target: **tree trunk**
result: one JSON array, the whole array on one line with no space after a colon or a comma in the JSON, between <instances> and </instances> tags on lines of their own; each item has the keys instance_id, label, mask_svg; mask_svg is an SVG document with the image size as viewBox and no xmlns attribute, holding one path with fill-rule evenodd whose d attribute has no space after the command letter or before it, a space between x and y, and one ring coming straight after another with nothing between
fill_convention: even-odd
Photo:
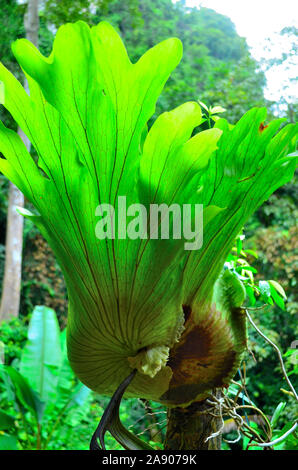
<instances>
[{"instance_id":1,"label":"tree trunk","mask_svg":"<svg viewBox=\"0 0 298 470\"><path fill-rule=\"evenodd\" d=\"M39 21L38 8L39 0L28 0L28 4L27 11L25 15L24 22L26 33L26 38L30 41L36 46L38 45L38 39Z\"/></svg>"},{"instance_id":2,"label":"tree trunk","mask_svg":"<svg viewBox=\"0 0 298 470\"><path fill-rule=\"evenodd\" d=\"M18 316L20 299L21 277L22 253L23 227L23 217L16 212L16 206L24 206L24 198L22 193L11 183L9 183L9 200L7 218L6 238L5 253L6 253L2 295L0 311L0 321L6 320Z\"/></svg>"},{"instance_id":3,"label":"tree trunk","mask_svg":"<svg viewBox=\"0 0 298 470\"><path fill-rule=\"evenodd\" d=\"M16 212L16 206L24 207L24 196L11 182L9 185L9 202L7 220L5 258L5 263L3 285L0 309L0 322L18 316L20 300L21 278L23 238L23 217ZM39 19L38 14L38 0L29 0L28 5L27 12L24 19L26 34L26 38L36 45L38 42ZM18 133L25 145L28 151L30 151L30 142L21 129L18 127ZM28 92L28 85L25 79L25 88Z\"/></svg>"},{"instance_id":4,"label":"tree trunk","mask_svg":"<svg viewBox=\"0 0 298 470\"><path fill-rule=\"evenodd\" d=\"M165 445L165 450L221 450L221 435L207 440L209 436L219 430L221 425L221 419L210 414L211 410L210 406L204 401L192 403L189 407L183 408L173 408L168 410L168 422ZM214 413L213 408L211 413Z\"/></svg>"}]
</instances>

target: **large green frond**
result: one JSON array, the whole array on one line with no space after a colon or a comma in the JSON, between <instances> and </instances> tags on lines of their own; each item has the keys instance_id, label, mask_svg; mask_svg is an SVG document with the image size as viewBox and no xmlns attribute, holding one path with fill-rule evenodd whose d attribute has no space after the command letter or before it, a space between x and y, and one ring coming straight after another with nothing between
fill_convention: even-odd
<instances>
[{"instance_id":1,"label":"large green frond","mask_svg":"<svg viewBox=\"0 0 298 470\"><path fill-rule=\"evenodd\" d=\"M294 168L293 144L298 128L289 124L278 132L282 119L265 126L266 110L252 109L231 129L224 119L218 120L214 128L194 134L201 121L201 112L198 103L189 102L161 115L148 132L147 123L155 111L156 102L169 76L181 59L182 49L179 39L169 39L150 49L135 64L131 63L120 37L110 25L104 22L90 29L84 22L64 25L58 30L51 55L45 58L28 40L20 39L13 46L13 51L28 79L30 96L4 66L0 66L4 105L30 140L37 154L37 159L30 155L18 135L0 124L0 170L19 187L36 208L35 215L23 208L21 213L35 222L53 249L62 268L67 285L69 300L68 333L68 354L73 369L87 386L101 393L113 394L116 387L137 366L138 372L128 389L127 395L157 399L172 405L185 403L204 396L212 387L225 385L235 372L245 345L245 322L241 315L241 285L221 269L236 236L249 216L272 192L291 178ZM114 206L115 233L132 223L134 204L142 204L147 210L154 204L180 207L184 204L204 205L203 244L199 250L186 251L184 237L150 238L151 215L145 217L145 226L137 237L96 237L101 204ZM125 223L118 218L123 200L132 211Z\"/></svg>"}]
</instances>

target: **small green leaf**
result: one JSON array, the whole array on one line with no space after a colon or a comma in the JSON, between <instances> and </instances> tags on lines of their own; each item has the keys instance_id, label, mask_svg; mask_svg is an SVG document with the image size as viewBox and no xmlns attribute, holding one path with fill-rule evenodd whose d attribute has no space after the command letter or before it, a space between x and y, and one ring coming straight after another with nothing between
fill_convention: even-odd
<instances>
[{"instance_id":1,"label":"small green leaf","mask_svg":"<svg viewBox=\"0 0 298 470\"><path fill-rule=\"evenodd\" d=\"M226 109L220 106L216 106L212 108L211 108L210 112L212 113L210 114L215 114L222 113L226 111Z\"/></svg>"},{"instance_id":2,"label":"small green leaf","mask_svg":"<svg viewBox=\"0 0 298 470\"><path fill-rule=\"evenodd\" d=\"M246 270L244 271L249 271L255 274L258 272L254 267L248 266L243 266L240 268Z\"/></svg>"},{"instance_id":3,"label":"small green leaf","mask_svg":"<svg viewBox=\"0 0 298 470\"><path fill-rule=\"evenodd\" d=\"M249 254L257 259L258 258L258 254L253 250L249 249L247 249L244 251L248 254Z\"/></svg>"},{"instance_id":4,"label":"small green leaf","mask_svg":"<svg viewBox=\"0 0 298 470\"><path fill-rule=\"evenodd\" d=\"M231 271L236 275L238 279L242 281L242 280L244 281L249 279L249 278L240 274L235 270Z\"/></svg>"},{"instance_id":5,"label":"small green leaf","mask_svg":"<svg viewBox=\"0 0 298 470\"><path fill-rule=\"evenodd\" d=\"M240 237L239 238L238 237L236 242L237 246L237 255L241 255L240 254L242 250L242 241Z\"/></svg>"},{"instance_id":6,"label":"small green leaf","mask_svg":"<svg viewBox=\"0 0 298 470\"><path fill-rule=\"evenodd\" d=\"M256 301L256 299L254 293L254 289L249 285L245 285L246 292L249 299L250 303L251 306L255 305Z\"/></svg>"},{"instance_id":7,"label":"small green leaf","mask_svg":"<svg viewBox=\"0 0 298 470\"><path fill-rule=\"evenodd\" d=\"M202 108L206 110L208 113L209 115L209 110L207 106L207 104L206 106L203 102L199 101L198 102Z\"/></svg>"},{"instance_id":8,"label":"small green leaf","mask_svg":"<svg viewBox=\"0 0 298 470\"><path fill-rule=\"evenodd\" d=\"M273 301L275 302L277 306L283 310L285 310L285 305L284 301L282 297L278 295L276 291L272 285L270 285L270 288Z\"/></svg>"},{"instance_id":9,"label":"small green leaf","mask_svg":"<svg viewBox=\"0 0 298 470\"><path fill-rule=\"evenodd\" d=\"M273 440L281 438L283 436L293 427L294 423L293 420L292 422L288 422L288 423L284 425L282 429L273 434ZM282 439L278 444L274 446L274 449L278 450L283 448L282 443L284 443L289 440L294 436L294 434L290 434Z\"/></svg>"},{"instance_id":10,"label":"small green leaf","mask_svg":"<svg viewBox=\"0 0 298 470\"><path fill-rule=\"evenodd\" d=\"M295 353L296 351L297 353L297 349L294 349L290 348L290 350L289 348L285 354L283 354L283 357L288 357Z\"/></svg>"},{"instance_id":11,"label":"small green leaf","mask_svg":"<svg viewBox=\"0 0 298 470\"><path fill-rule=\"evenodd\" d=\"M276 291L285 299L287 299L286 293L285 292L282 286L277 282L273 280L270 280L268 281L270 284L274 289Z\"/></svg>"},{"instance_id":12,"label":"small green leaf","mask_svg":"<svg viewBox=\"0 0 298 470\"><path fill-rule=\"evenodd\" d=\"M253 274L250 270L242 269L242 270L241 274L248 277L252 284L254 283L254 279Z\"/></svg>"},{"instance_id":13,"label":"small green leaf","mask_svg":"<svg viewBox=\"0 0 298 470\"><path fill-rule=\"evenodd\" d=\"M17 370L10 366L0 366L0 371L8 376L14 388L15 397L17 402L23 407L28 410L32 412L38 422L41 422L42 417L44 408L44 403L40 399L36 393L32 390L27 381Z\"/></svg>"},{"instance_id":14,"label":"small green leaf","mask_svg":"<svg viewBox=\"0 0 298 470\"><path fill-rule=\"evenodd\" d=\"M284 409L286 405L286 402L280 402L276 408L272 416L271 420L271 424L272 428L274 428L280 416L280 415Z\"/></svg>"}]
</instances>

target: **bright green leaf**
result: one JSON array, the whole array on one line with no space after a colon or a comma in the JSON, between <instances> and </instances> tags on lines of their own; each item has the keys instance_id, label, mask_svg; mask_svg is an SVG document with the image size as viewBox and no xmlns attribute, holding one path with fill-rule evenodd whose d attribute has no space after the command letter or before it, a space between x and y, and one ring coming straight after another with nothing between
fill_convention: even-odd
<instances>
[{"instance_id":1,"label":"bright green leaf","mask_svg":"<svg viewBox=\"0 0 298 470\"><path fill-rule=\"evenodd\" d=\"M276 428L275 427L279 418L281 414L285 408L286 406L286 402L280 402L275 409L271 419L271 424L272 428Z\"/></svg>"},{"instance_id":2,"label":"bright green leaf","mask_svg":"<svg viewBox=\"0 0 298 470\"><path fill-rule=\"evenodd\" d=\"M245 250L246 253L251 255L252 256L256 258L258 258L258 255L254 250L248 249Z\"/></svg>"},{"instance_id":3,"label":"bright green leaf","mask_svg":"<svg viewBox=\"0 0 298 470\"><path fill-rule=\"evenodd\" d=\"M287 298L286 294L282 286L277 282L273 280L268 280L269 284L273 287L276 292L277 292L285 299Z\"/></svg>"},{"instance_id":4,"label":"bright green leaf","mask_svg":"<svg viewBox=\"0 0 298 470\"><path fill-rule=\"evenodd\" d=\"M207 105L200 101L198 101L198 102L202 108L206 110L208 113L209 115L209 107L208 109Z\"/></svg>"},{"instance_id":5,"label":"bright green leaf","mask_svg":"<svg viewBox=\"0 0 298 470\"><path fill-rule=\"evenodd\" d=\"M40 399L35 391L31 389L27 381L17 370L10 366L0 366L0 372L7 375L11 382L14 389L15 397L20 406L32 412L38 422L41 422L42 417L44 409L44 403Z\"/></svg>"},{"instance_id":6,"label":"bright green leaf","mask_svg":"<svg viewBox=\"0 0 298 470\"><path fill-rule=\"evenodd\" d=\"M212 107L210 111L212 113L210 114L215 114L222 113L226 111L226 109L220 106L214 106L216 107Z\"/></svg>"},{"instance_id":7,"label":"bright green leaf","mask_svg":"<svg viewBox=\"0 0 298 470\"><path fill-rule=\"evenodd\" d=\"M254 290L250 285L246 284L245 286L246 292L248 296L250 303L251 306L254 306L256 302L256 299L254 294Z\"/></svg>"},{"instance_id":8,"label":"bright green leaf","mask_svg":"<svg viewBox=\"0 0 298 470\"><path fill-rule=\"evenodd\" d=\"M0 434L0 450L18 450L18 441L16 436L7 434Z\"/></svg>"},{"instance_id":9,"label":"bright green leaf","mask_svg":"<svg viewBox=\"0 0 298 470\"><path fill-rule=\"evenodd\" d=\"M50 400L56 400L56 389L58 381L58 371L61 365L60 331L56 315L52 309L42 306L37 306L33 311L28 330L28 340L22 353L20 368L20 372L28 381L31 387L37 392L41 399L46 403Z\"/></svg>"},{"instance_id":10,"label":"bright green leaf","mask_svg":"<svg viewBox=\"0 0 298 470\"><path fill-rule=\"evenodd\" d=\"M279 295L278 294L275 289L270 282L270 287L271 295L273 300L276 304L279 307L283 310L285 310L285 304L283 298Z\"/></svg>"},{"instance_id":11,"label":"bright green leaf","mask_svg":"<svg viewBox=\"0 0 298 470\"><path fill-rule=\"evenodd\" d=\"M15 418L12 416L0 410L0 431L5 430L7 430L14 426L14 424Z\"/></svg>"}]
</instances>

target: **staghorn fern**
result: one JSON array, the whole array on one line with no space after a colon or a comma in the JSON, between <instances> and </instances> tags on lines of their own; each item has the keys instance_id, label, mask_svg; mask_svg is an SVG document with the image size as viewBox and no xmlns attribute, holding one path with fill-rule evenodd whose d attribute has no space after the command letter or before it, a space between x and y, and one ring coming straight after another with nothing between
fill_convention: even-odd
<instances>
[{"instance_id":1,"label":"staghorn fern","mask_svg":"<svg viewBox=\"0 0 298 470\"><path fill-rule=\"evenodd\" d=\"M111 394L135 367L138 371L125 396L152 399L171 406L185 405L204 398L212 388L226 386L235 373L246 345L246 328L242 305L245 295L241 282L223 267L235 238L250 215L279 187L291 179L295 166L292 152L298 128L288 124L278 132L283 119L278 119L264 127L266 109L251 109L232 128L225 119L216 120L215 128L190 136L203 119L198 103L188 102L159 117L148 133L146 124L154 112L156 102L168 77L181 59L182 49L179 39L169 39L152 48L135 64L131 64L120 38L110 25L104 22L90 29L84 22L63 25L58 31L51 55L46 59L28 40L22 39L13 43L13 51L29 82L30 98L11 73L1 65L0 79L4 84L4 105L28 137L39 155L35 163L17 134L0 123L0 169L24 194L37 210L36 215L22 209L22 214L34 221L55 252L66 280L69 299L67 334L69 361L82 382L99 393ZM118 213L118 196L126 196L127 204L142 203L146 208L151 204L204 204L204 238L201 250L185 251L183 239L98 239L95 235L97 205L104 203L112 204Z\"/></svg>"}]
</instances>

